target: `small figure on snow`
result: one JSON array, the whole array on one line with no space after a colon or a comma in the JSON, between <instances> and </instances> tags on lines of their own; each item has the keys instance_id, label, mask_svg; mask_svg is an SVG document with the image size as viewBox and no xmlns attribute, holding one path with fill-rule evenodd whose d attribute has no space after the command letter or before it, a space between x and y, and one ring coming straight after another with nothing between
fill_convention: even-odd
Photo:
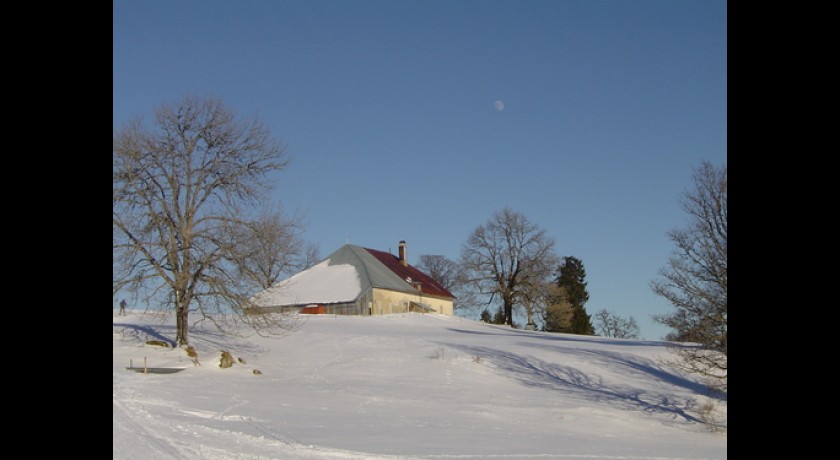
<instances>
[{"instance_id":1,"label":"small figure on snow","mask_svg":"<svg viewBox=\"0 0 840 460\"><path fill-rule=\"evenodd\" d=\"M120 307L119 314L122 316L126 314L126 310L127 302L124 300L126 299L122 299L119 305L120 305Z\"/></svg>"}]
</instances>

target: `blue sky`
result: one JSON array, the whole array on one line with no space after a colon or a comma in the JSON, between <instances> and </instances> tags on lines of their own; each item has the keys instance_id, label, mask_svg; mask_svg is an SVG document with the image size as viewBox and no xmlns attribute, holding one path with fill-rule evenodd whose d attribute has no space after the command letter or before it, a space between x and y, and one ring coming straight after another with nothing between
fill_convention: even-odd
<instances>
[{"instance_id":1,"label":"blue sky","mask_svg":"<svg viewBox=\"0 0 840 460\"><path fill-rule=\"evenodd\" d=\"M273 197L289 211L305 212L308 224L305 236L325 256L347 243L396 252L399 240L407 240L409 262L417 263L420 254L440 254L456 261L469 234L506 206L520 212L556 240L558 255L581 258L587 273L590 315L601 309L638 320L643 338L658 339L669 331L649 317L674 310L648 287L675 248L665 232L685 224L686 216L677 203L681 193L690 188L692 169L704 161L725 164L727 145L727 64L726 2L713 0L521 0L375 1L371 0L271 1L113 1L113 128L136 115L150 120L154 107L191 95L219 97L241 116L257 115L286 146L293 162L277 176Z\"/></svg>"}]
</instances>

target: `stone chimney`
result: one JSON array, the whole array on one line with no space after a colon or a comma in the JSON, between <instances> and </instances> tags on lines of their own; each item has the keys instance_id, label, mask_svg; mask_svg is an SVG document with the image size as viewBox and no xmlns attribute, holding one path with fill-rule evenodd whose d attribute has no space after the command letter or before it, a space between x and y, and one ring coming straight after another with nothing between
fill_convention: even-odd
<instances>
[{"instance_id":1,"label":"stone chimney","mask_svg":"<svg viewBox=\"0 0 840 460\"><path fill-rule=\"evenodd\" d=\"M408 263L406 255L406 243L403 239L399 243L399 259L400 263L404 266L408 266Z\"/></svg>"}]
</instances>

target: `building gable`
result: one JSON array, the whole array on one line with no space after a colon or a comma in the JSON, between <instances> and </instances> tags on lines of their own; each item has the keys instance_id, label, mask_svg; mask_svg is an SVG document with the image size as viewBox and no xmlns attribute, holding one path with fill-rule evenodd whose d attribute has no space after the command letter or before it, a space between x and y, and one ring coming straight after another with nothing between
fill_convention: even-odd
<instances>
[{"instance_id":1,"label":"building gable","mask_svg":"<svg viewBox=\"0 0 840 460\"><path fill-rule=\"evenodd\" d=\"M403 264L403 260L396 256L387 252L364 248L389 270L415 290L425 295L428 295L447 298L455 298L450 292L429 276L418 269L408 264Z\"/></svg>"}]
</instances>

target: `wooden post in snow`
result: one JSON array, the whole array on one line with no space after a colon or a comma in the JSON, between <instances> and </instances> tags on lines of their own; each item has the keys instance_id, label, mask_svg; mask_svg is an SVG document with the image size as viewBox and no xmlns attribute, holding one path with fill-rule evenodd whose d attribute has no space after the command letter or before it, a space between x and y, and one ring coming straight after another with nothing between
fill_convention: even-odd
<instances>
[{"instance_id":1,"label":"wooden post in snow","mask_svg":"<svg viewBox=\"0 0 840 460\"><path fill-rule=\"evenodd\" d=\"M144 374L146 374L148 373L147 362L147 357L144 357Z\"/></svg>"}]
</instances>

